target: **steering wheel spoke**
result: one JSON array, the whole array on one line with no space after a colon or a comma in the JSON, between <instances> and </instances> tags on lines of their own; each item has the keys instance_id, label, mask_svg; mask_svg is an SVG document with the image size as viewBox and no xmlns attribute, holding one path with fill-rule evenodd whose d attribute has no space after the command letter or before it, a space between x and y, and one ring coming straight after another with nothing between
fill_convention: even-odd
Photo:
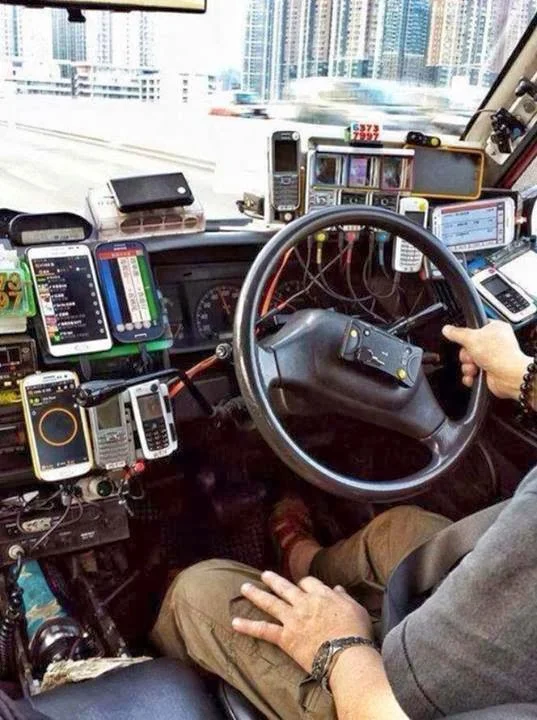
<instances>
[{"instance_id":1,"label":"steering wheel spoke","mask_svg":"<svg viewBox=\"0 0 537 720\"><path fill-rule=\"evenodd\" d=\"M406 435L427 445L428 438L432 437L447 420L446 414L434 394L429 381L421 368L415 390L402 410L397 415L399 422L399 429Z\"/></svg>"}]
</instances>

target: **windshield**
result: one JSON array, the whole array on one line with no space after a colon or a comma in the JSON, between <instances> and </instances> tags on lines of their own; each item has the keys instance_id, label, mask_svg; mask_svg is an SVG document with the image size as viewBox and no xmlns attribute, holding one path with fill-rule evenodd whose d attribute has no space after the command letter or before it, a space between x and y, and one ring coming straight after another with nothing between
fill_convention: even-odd
<instances>
[{"instance_id":1,"label":"windshield","mask_svg":"<svg viewBox=\"0 0 537 720\"><path fill-rule=\"evenodd\" d=\"M418 131L459 136L536 11L537 0L209 0L207 14L198 16L132 12L84 11L85 23L69 22L66 10L0 5L0 206L30 212L69 210L89 216L86 198L89 190L105 193L108 179L182 170L209 219L239 217L237 202L245 191L265 195L267 136L276 129L298 129L303 139L319 134L341 137L342 128L354 120L379 122L385 131Z\"/></svg>"}]
</instances>

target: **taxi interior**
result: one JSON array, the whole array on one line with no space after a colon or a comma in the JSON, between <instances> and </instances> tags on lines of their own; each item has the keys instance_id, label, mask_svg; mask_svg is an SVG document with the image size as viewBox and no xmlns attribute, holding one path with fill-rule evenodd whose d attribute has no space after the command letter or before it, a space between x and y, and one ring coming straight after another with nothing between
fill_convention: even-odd
<instances>
[{"instance_id":1,"label":"taxi interior","mask_svg":"<svg viewBox=\"0 0 537 720\"><path fill-rule=\"evenodd\" d=\"M444 341L439 330L447 322L480 328L490 317L511 321L524 348L533 356L537 323L537 190L532 188L531 169L537 150L537 22L533 21L458 141L415 132L386 140L375 126L353 123L341 137L310 137L284 127L268 137L267 191L263 198L247 192L239 202L245 221L209 222L203 231L186 203L162 210L167 178L115 188L83 218L66 213L38 214L13 208L1 210L0 405L0 557L1 569L0 672L2 681L26 703L53 718L81 717L259 718L247 701L214 679L158 658L83 682L49 690L44 679L51 662L96 658L125 659L158 655L147 639L166 589L178 571L211 556L230 558L261 568L278 567L266 523L274 502L286 492L300 493L311 509L323 543L338 541L388 506L409 501L456 520L511 495L536 458L537 430L520 419L515 404L491 399L481 376L470 391L461 385L457 349ZM149 219L162 212L172 215L166 233L151 233Z\"/></svg>"}]
</instances>

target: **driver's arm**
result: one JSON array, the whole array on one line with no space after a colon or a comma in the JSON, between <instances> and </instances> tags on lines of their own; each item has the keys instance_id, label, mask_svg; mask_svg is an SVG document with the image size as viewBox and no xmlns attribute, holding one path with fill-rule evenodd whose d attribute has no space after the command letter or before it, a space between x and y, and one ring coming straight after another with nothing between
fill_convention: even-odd
<instances>
[{"instance_id":1,"label":"driver's arm","mask_svg":"<svg viewBox=\"0 0 537 720\"><path fill-rule=\"evenodd\" d=\"M443 328L443 334L449 340L461 345L460 357L463 383L468 387L472 386L479 369L483 369L486 373L488 387L497 398L518 400L520 395L520 387L532 358L523 353L511 325L500 321L493 321L480 329L460 328L448 325ZM533 408L537 411L537 391L534 386L531 398Z\"/></svg>"}]
</instances>

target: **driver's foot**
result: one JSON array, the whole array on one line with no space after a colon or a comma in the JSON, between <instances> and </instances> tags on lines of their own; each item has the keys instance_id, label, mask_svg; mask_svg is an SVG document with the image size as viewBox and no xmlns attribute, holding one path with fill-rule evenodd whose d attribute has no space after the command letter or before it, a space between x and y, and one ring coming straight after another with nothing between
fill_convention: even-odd
<instances>
[{"instance_id":1,"label":"driver's foot","mask_svg":"<svg viewBox=\"0 0 537 720\"><path fill-rule=\"evenodd\" d=\"M269 530L276 544L280 557L280 570L285 577L295 582L308 575L313 558L322 547L316 540L313 534L313 525L310 513L304 502L298 496L287 496L276 505L269 520Z\"/></svg>"}]
</instances>

